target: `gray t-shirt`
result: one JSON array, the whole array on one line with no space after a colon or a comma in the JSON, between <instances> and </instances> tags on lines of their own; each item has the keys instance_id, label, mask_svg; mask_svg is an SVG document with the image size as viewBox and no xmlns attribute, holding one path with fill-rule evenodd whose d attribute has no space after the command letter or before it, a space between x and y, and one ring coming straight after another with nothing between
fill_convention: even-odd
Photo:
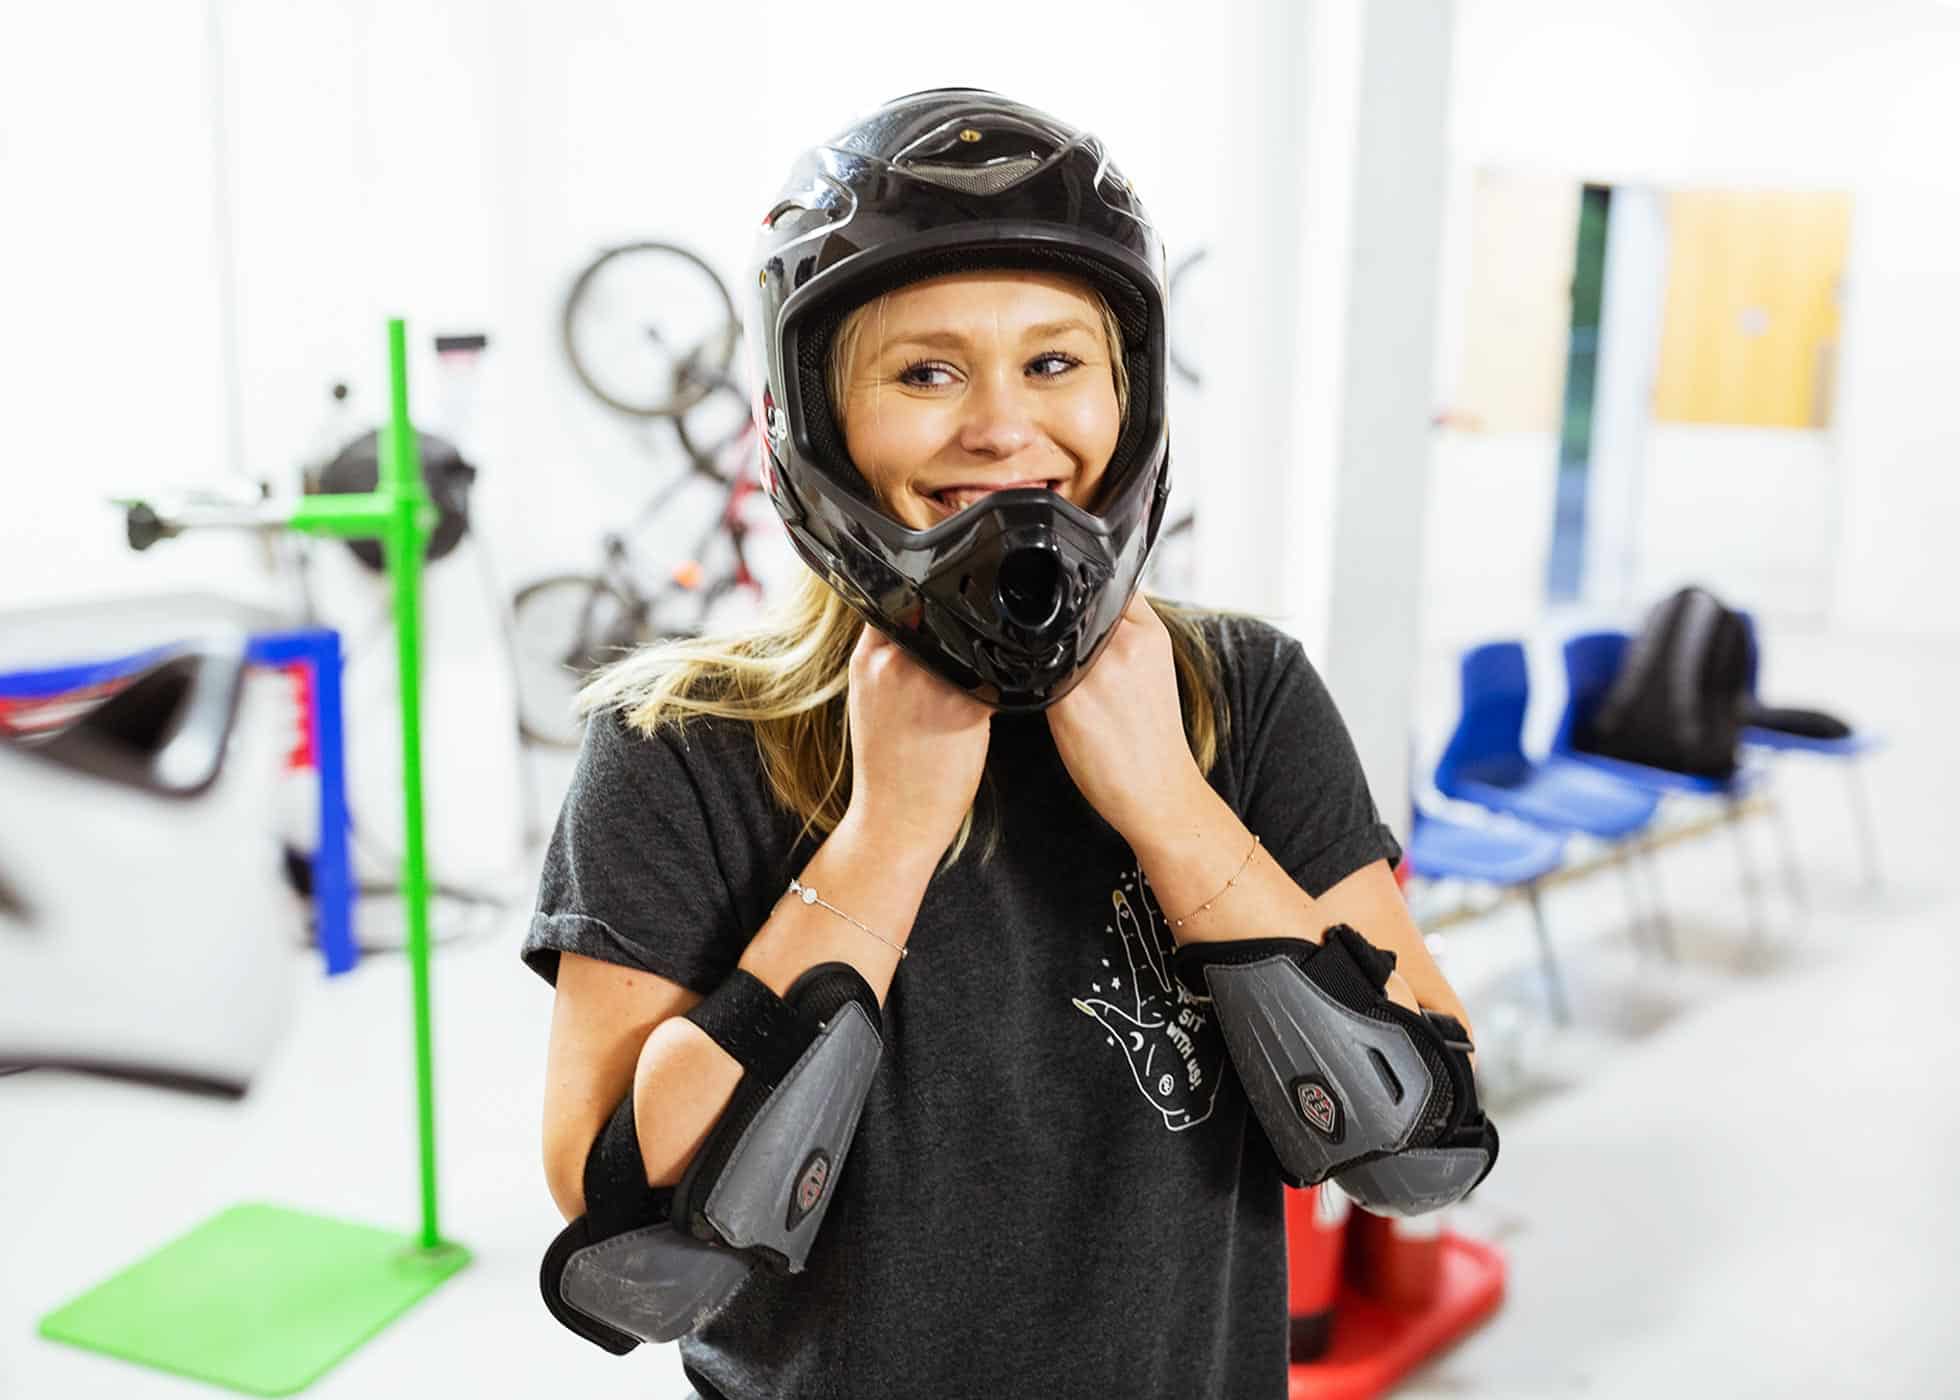
<instances>
[{"instance_id":1,"label":"gray t-shirt","mask_svg":"<svg viewBox=\"0 0 1960 1400\"><path fill-rule=\"evenodd\" d=\"M833 1397L1282 1397L1286 1394L1287 1308L1281 1177L1206 1007L1181 1001L1169 965L1171 932L1126 844L1077 792L1040 717L996 716L987 764L1002 816L1002 845L985 866L968 854L929 885L885 1006L886 1050L822 1230L800 1275L755 1274L717 1319L679 1345L688 1374L703 1394L733 1400ZM816 843L792 844L800 822L773 802L747 729L717 720L647 739L610 717L592 723L550 845L523 959L549 981L562 949L654 972L706 995L724 979ZM1297 641L1254 619L1209 617L1204 625L1221 663L1232 728L1209 781L1298 882L1315 896L1367 863L1401 854L1376 812L1343 721Z\"/></svg>"}]
</instances>

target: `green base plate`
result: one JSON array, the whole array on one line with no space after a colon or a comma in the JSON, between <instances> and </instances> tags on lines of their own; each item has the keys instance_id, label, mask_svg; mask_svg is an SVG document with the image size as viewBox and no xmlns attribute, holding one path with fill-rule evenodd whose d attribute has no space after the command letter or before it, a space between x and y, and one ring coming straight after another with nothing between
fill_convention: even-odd
<instances>
[{"instance_id":1,"label":"green base plate","mask_svg":"<svg viewBox=\"0 0 1960 1400\"><path fill-rule=\"evenodd\" d=\"M425 1252L412 1237L263 1204L243 1204L230 1208L42 1319L39 1330L45 1337L254 1395L284 1396L304 1389L470 1261L468 1250L449 1243Z\"/></svg>"}]
</instances>

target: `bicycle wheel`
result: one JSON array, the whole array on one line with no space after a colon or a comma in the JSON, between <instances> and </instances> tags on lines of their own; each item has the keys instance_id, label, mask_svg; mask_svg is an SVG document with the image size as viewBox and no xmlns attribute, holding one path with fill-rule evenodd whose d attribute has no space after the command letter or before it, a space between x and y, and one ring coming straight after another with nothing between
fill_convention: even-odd
<instances>
[{"instance_id":1,"label":"bicycle wheel","mask_svg":"<svg viewBox=\"0 0 1960 1400\"><path fill-rule=\"evenodd\" d=\"M710 392L714 377L679 373L691 356L717 375L727 372L738 336L737 314L725 285L704 260L682 247L658 241L642 241L605 250L577 275L562 312L562 338L575 375L592 394L613 409L637 417L668 417L684 411Z\"/></svg>"},{"instance_id":2,"label":"bicycle wheel","mask_svg":"<svg viewBox=\"0 0 1960 1400\"><path fill-rule=\"evenodd\" d=\"M724 382L695 406L671 418L679 444L695 471L725 485L739 476L754 472L752 453L733 454L735 444L751 434L752 422L748 402L732 382Z\"/></svg>"},{"instance_id":3,"label":"bicycle wheel","mask_svg":"<svg viewBox=\"0 0 1960 1400\"><path fill-rule=\"evenodd\" d=\"M1171 368L1193 385L1202 385L1199 358L1204 320L1206 279L1202 271L1208 252L1201 246L1188 254L1170 274L1167 292L1167 352Z\"/></svg>"},{"instance_id":4,"label":"bicycle wheel","mask_svg":"<svg viewBox=\"0 0 1960 1400\"><path fill-rule=\"evenodd\" d=\"M639 625L633 604L607 581L593 575L560 575L531 582L518 592L513 603L513 627L520 731L533 742L574 749L580 742L584 722L572 710L575 694L596 669L639 643Z\"/></svg>"}]
</instances>

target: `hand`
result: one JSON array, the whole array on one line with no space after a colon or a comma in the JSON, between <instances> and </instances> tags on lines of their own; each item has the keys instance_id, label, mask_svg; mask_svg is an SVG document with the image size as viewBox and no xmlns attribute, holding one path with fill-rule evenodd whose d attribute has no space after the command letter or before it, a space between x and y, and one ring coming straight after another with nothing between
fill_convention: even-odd
<instances>
[{"instance_id":1,"label":"hand","mask_svg":"<svg viewBox=\"0 0 1960 1400\"><path fill-rule=\"evenodd\" d=\"M862 631L850 661L847 704L853 783L846 820L885 839L930 850L935 859L951 844L973 802L982 775L991 734L992 710L928 671L869 624Z\"/></svg>"},{"instance_id":2,"label":"hand","mask_svg":"<svg viewBox=\"0 0 1960 1400\"><path fill-rule=\"evenodd\" d=\"M1163 927L1163 919L1138 870L1112 893L1113 925L1121 937L1128 972L1106 974L1107 989L1116 997L1071 998L1075 1008L1098 1022L1126 1059L1135 1083L1173 1133L1209 1119L1226 1058L1221 1034L1213 1024L1209 1005L1194 1000L1170 970L1171 942Z\"/></svg>"},{"instance_id":3,"label":"hand","mask_svg":"<svg viewBox=\"0 0 1960 1400\"><path fill-rule=\"evenodd\" d=\"M1106 648L1075 688L1045 711L1058 751L1077 788L1109 824L1128 839L1204 781L1189 750L1178 693L1170 632L1140 592L1133 597Z\"/></svg>"}]
</instances>

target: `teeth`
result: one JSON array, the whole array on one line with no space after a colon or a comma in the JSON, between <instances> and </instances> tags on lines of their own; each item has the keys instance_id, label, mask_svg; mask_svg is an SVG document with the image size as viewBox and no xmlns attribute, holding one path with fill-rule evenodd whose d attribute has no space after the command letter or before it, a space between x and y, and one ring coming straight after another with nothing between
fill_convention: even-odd
<instances>
[{"instance_id":1,"label":"teeth","mask_svg":"<svg viewBox=\"0 0 1960 1400\"><path fill-rule=\"evenodd\" d=\"M1043 481L993 488L956 488L938 493L932 498L956 511L963 509L998 490L1019 489L1030 487L1052 490L1052 483Z\"/></svg>"}]
</instances>

